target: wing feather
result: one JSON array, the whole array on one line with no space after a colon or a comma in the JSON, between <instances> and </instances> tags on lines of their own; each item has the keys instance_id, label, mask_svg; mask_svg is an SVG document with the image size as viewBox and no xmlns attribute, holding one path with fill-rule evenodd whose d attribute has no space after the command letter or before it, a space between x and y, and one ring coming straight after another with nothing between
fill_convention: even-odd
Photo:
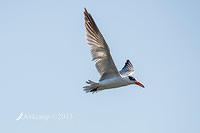
<instances>
[{"instance_id":1,"label":"wing feather","mask_svg":"<svg viewBox=\"0 0 200 133\"><path fill-rule=\"evenodd\" d=\"M124 66L120 71L120 75L123 77L129 76L130 75L134 73L134 69L133 66L129 60L127 60Z\"/></svg>"},{"instance_id":2,"label":"wing feather","mask_svg":"<svg viewBox=\"0 0 200 133\"><path fill-rule=\"evenodd\" d=\"M84 14L85 18L86 36L87 42L91 48L91 52L92 58L95 62L95 65L97 69L101 76L100 81L105 79L110 78L114 76L120 76L120 75L115 65L110 53L110 50L103 36L99 30L92 17L87 11L85 8Z\"/></svg>"}]
</instances>

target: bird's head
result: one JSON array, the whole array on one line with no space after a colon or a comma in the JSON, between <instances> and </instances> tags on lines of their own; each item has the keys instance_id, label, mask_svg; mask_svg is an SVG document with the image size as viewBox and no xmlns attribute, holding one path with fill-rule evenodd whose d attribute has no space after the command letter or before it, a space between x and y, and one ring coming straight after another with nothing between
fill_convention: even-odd
<instances>
[{"instance_id":1,"label":"bird's head","mask_svg":"<svg viewBox=\"0 0 200 133\"><path fill-rule=\"evenodd\" d=\"M128 76L128 79L131 84L135 84L140 86L144 88L144 85L136 80L134 77L130 76Z\"/></svg>"}]
</instances>

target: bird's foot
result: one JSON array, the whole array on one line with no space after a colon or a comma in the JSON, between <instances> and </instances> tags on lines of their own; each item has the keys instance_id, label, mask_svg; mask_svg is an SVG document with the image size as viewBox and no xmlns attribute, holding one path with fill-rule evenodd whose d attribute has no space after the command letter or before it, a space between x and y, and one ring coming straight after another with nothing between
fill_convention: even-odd
<instances>
[{"instance_id":1,"label":"bird's foot","mask_svg":"<svg viewBox=\"0 0 200 133\"><path fill-rule=\"evenodd\" d=\"M97 88L99 87L96 88L89 91L93 93L92 94L96 92L97 94L98 89Z\"/></svg>"}]
</instances>

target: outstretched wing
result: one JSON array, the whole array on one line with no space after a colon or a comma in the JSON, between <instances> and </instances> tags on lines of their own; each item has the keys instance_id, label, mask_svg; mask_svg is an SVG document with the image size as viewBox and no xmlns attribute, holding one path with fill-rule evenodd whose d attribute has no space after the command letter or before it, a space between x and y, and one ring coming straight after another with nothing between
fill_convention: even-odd
<instances>
[{"instance_id":1,"label":"outstretched wing","mask_svg":"<svg viewBox=\"0 0 200 133\"><path fill-rule=\"evenodd\" d=\"M120 75L115 65L111 56L109 48L98 28L94 21L92 17L87 11L86 8L84 12L85 17L85 21L86 33L87 42L91 48L91 51L92 57L95 62L96 67L101 76L100 80L102 80L116 76L120 76Z\"/></svg>"},{"instance_id":2,"label":"outstretched wing","mask_svg":"<svg viewBox=\"0 0 200 133\"><path fill-rule=\"evenodd\" d=\"M134 70L133 66L129 60L127 60L124 66L120 71L120 75L123 77L129 76L129 75L133 74Z\"/></svg>"}]
</instances>

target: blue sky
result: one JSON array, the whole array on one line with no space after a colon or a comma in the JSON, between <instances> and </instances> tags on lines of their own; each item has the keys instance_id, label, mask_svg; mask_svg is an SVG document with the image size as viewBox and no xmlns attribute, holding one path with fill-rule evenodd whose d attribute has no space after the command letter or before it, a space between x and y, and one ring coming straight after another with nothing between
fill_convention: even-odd
<instances>
[{"instance_id":1,"label":"blue sky","mask_svg":"<svg viewBox=\"0 0 200 133\"><path fill-rule=\"evenodd\" d=\"M1 91L0 96L1 110L0 112L1 132L40 133L45 132L94 132L98 133L107 132L167 133L196 133L200 132L199 124L200 122L200 100L199 96L200 54L200 11L199 6L200 2L196 0L171 0L167 1L151 0L114 1L114 0L107 1L77 0L72 1L62 0L31 0L27 1L17 0L0 0L0 87ZM82 87L88 79L98 81L99 75L96 70L90 56L89 49L85 40L85 31L83 13L84 6L91 13L110 47L113 58L118 69L121 69L128 58L135 67L134 77L145 85L145 89L133 85L116 89L104 91L94 94L85 94ZM15 120L21 112L37 114L68 113L72 114L72 118L65 120Z\"/></svg>"}]
</instances>

